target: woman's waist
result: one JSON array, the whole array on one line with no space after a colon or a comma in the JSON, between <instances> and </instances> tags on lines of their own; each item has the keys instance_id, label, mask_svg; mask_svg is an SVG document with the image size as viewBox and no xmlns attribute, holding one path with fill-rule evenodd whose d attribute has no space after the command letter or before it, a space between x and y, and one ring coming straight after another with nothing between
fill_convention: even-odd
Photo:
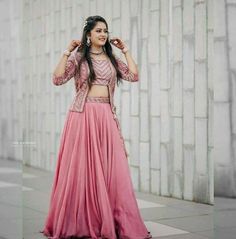
<instances>
[{"instance_id":1,"label":"woman's waist","mask_svg":"<svg viewBox=\"0 0 236 239\"><path fill-rule=\"evenodd\" d=\"M97 103L110 103L110 99L109 96L93 96L87 95L86 100L86 102Z\"/></svg>"}]
</instances>

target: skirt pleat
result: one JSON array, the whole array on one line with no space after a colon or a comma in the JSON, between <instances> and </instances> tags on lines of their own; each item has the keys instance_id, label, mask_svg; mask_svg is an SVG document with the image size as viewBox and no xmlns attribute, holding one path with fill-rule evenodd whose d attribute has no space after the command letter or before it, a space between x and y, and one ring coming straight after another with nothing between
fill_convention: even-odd
<instances>
[{"instance_id":1,"label":"skirt pleat","mask_svg":"<svg viewBox=\"0 0 236 239\"><path fill-rule=\"evenodd\" d=\"M135 196L128 163L120 134L109 103L95 102L90 102L86 101L84 107L84 112L79 112L69 111L67 115L64 127L61 136L57 163L51 192L50 203L48 213L42 233L49 238L53 239L66 238L119 239L144 239L153 237L148 231L141 217Z\"/></svg>"}]
</instances>

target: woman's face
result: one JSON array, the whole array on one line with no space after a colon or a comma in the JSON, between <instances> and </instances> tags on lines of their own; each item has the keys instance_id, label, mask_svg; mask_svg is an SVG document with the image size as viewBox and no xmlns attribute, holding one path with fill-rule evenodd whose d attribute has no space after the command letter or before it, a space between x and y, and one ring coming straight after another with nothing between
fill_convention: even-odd
<instances>
[{"instance_id":1,"label":"woman's face","mask_svg":"<svg viewBox=\"0 0 236 239\"><path fill-rule=\"evenodd\" d=\"M108 38L108 29L106 28L106 24L102 22L97 22L97 23L93 29L91 30L90 34L90 38L92 45L97 46L104 46Z\"/></svg>"}]
</instances>

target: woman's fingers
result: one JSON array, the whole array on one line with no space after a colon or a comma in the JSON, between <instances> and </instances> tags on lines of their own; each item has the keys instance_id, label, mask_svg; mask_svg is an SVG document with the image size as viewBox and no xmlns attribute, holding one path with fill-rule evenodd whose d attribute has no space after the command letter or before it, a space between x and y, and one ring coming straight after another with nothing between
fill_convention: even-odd
<instances>
[{"instance_id":1,"label":"woman's fingers","mask_svg":"<svg viewBox=\"0 0 236 239\"><path fill-rule=\"evenodd\" d=\"M124 45L122 41L118 38L113 38L110 40L111 44L112 44L119 48L120 49L124 48Z\"/></svg>"},{"instance_id":2,"label":"woman's fingers","mask_svg":"<svg viewBox=\"0 0 236 239\"><path fill-rule=\"evenodd\" d=\"M76 42L78 46L81 44L81 41L77 40Z\"/></svg>"},{"instance_id":3,"label":"woman's fingers","mask_svg":"<svg viewBox=\"0 0 236 239\"><path fill-rule=\"evenodd\" d=\"M75 47L79 45L80 43L80 41L78 40L73 40L72 43L74 47L75 45Z\"/></svg>"},{"instance_id":4,"label":"woman's fingers","mask_svg":"<svg viewBox=\"0 0 236 239\"><path fill-rule=\"evenodd\" d=\"M81 45L81 41L79 40L72 40L69 45L68 48L70 51L73 51L76 47Z\"/></svg>"},{"instance_id":5,"label":"woman's fingers","mask_svg":"<svg viewBox=\"0 0 236 239\"><path fill-rule=\"evenodd\" d=\"M117 40L113 38L114 39L110 39L110 43L114 45L117 45L118 41Z\"/></svg>"}]
</instances>

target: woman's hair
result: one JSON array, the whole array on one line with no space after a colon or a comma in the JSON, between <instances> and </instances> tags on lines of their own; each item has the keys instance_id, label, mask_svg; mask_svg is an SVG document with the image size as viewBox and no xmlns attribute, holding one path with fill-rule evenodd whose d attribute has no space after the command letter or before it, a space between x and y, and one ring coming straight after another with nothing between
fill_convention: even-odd
<instances>
[{"instance_id":1,"label":"woman's hair","mask_svg":"<svg viewBox=\"0 0 236 239\"><path fill-rule=\"evenodd\" d=\"M90 50L90 46L87 46L87 37L88 35L91 31L96 26L97 22L104 22L108 31L108 25L106 21L103 17L97 15L95 16L89 16L86 20L86 24L84 24L83 33L80 47L78 47L77 52L80 52L81 56L81 58L78 64L78 68L77 69L80 74L80 71L81 63L86 60L88 64L90 72L88 78L88 83L90 89L92 84L96 77L96 75L94 71L91 59L89 52ZM103 45L103 50L104 50L110 59L117 73L117 86L121 81L121 73L118 68L118 64L112 52L112 48L110 43L109 40L109 34L108 37L104 46Z\"/></svg>"}]
</instances>

